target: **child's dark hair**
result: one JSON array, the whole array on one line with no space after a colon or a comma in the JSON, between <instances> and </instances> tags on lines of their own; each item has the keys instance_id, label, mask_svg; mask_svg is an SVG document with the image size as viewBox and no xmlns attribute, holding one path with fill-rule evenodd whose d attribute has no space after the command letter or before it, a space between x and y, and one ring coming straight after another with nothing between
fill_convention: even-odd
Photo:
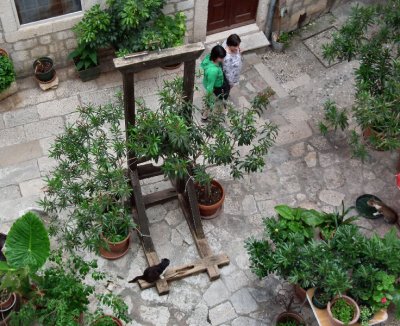
<instances>
[{"instance_id":1,"label":"child's dark hair","mask_svg":"<svg viewBox=\"0 0 400 326\"><path fill-rule=\"evenodd\" d=\"M239 46L241 42L241 41L240 37L236 34L231 34L227 39L226 43L228 47L229 46Z\"/></svg>"},{"instance_id":2,"label":"child's dark hair","mask_svg":"<svg viewBox=\"0 0 400 326\"><path fill-rule=\"evenodd\" d=\"M224 59L226 55L226 51L221 45L217 45L212 48L210 56L210 60L214 61L219 58Z\"/></svg>"}]
</instances>

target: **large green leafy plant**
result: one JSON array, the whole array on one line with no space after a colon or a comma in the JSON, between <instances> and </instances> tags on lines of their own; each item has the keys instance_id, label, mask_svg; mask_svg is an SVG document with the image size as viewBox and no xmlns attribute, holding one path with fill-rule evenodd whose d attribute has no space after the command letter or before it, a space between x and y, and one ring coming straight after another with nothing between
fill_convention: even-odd
<instances>
[{"instance_id":1,"label":"large green leafy plant","mask_svg":"<svg viewBox=\"0 0 400 326\"><path fill-rule=\"evenodd\" d=\"M74 255L65 259L65 253L61 249L50 254L50 245L48 233L42 221L34 214L29 212L17 220L10 229L5 245L5 255L8 262L0 262L0 272L1 280L0 289L5 289L10 292L16 292L28 301L22 305L20 310L12 313L10 325L29 325L34 322L44 326L67 326L80 325L81 320L93 321L102 313L101 304L109 306L117 317L128 322L127 307L121 299L111 294L96 294L94 286L87 285L84 281L89 276L98 281L104 278L104 274L96 271L97 261L86 262L78 256ZM88 312L89 299L98 301L99 307L93 314Z\"/></svg>"},{"instance_id":2,"label":"large green leafy plant","mask_svg":"<svg viewBox=\"0 0 400 326\"><path fill-rule=\"evenodd\" d=\"M162 160L162 168L166 176L183 180L192 176L196 182L209 189L212 177L206 170L211 165L229 166L231 175L235 178L240 178L245 173L257 171L263 168L265 164L265 156L272 145L277 134L277 127L269 123L260 123L258 116L266 107L268 103L268 96L261 94L253 100L251 107L241 110L237 109L232 106L228 106L226 117L216 107L212 112L209 118L209 123L204 124L197 120L196 115L200 110L186 101L183 91L183 82L181 78L177 78L172 81L166 81L164 87L160 94L160 107L155 111L150 110L144 103L139 103L135 126L130 131L129 146L139 159L144 157L158 161ZM242 152L246 147L246 153Z\"/></svg>"},{"instance_id":3,"label":"large green leafy plant","mask_svg":"<svg viewBox=\"0 0 400 326\"><path fill-rule=\"evenodd\" d=\"M356 100L353 110L354 117L362 129L370 132L364 135L374 147L383 150L394 150L400 148L400 61L398 56L399 50L400 10L400 0L388 0L382 5L373 5L365 7L354 7L348 20L333 37L332 43L325 45L323 49L325 58L331 60L337 59L347 60L360 59L360 66L355 70L356 82ZM355 138L357 134L353 132L351 144L355 146L355 154L365 158L365 150L360 149L360 142ZM341 127L345 126L344 122L337 121ZM344 121L343 116L339 115L340 121Z\"/></svg>"},{"instance_id":4,"label":"large green leafy plant","mask_svg":"<svg viewBox=\"0 0 400 326\"><path fill-rule=\"evenodd\" d=\"M109 104L102 106L87 105L76 109L80 116L75 123L66 127L65 133L57 138L49 153L50 157L56 159L58 164L52 173L46 178L47 184L47 191L45 197L40 203L51 218L50 233L58 236L69 249L82 247L97 251L100 246L107 247L103 237L112 242L122 241L128 234L133 224L132 219L126 204L131 192L125 172L126 145L123 132L120 125L123 118L123 112L121 104L113 105Z\"/></svg>"},{"instance_id":5,"label":"large green leafy plant","mask_svg":"<svg viewBox=\"0 0 400 326\"><path fill-rule=\"evenodd\" d=\"M334 233L325 241L306 238L302 233L279 227L280 217L278 221L273 218L264 219L265 230L264 239L249 238L246 242L246 247L250 256L251 268L256 275L262 278L274 273L282 279L306 288L311 287L316 287L325 292L327 298L342 294L346 291L370 312L374 313L380 309L387 307L390 303L394 303L396 307L400 307L399 285L395 281L400 275L400 240L393 229L382 238L375 235L369 238L362 235L357 226L347 223L343 223L337 226ZM396 308L396 314L400 319L400 311Z\"/></svg>"},{"instance_id":6,"label":"large green leafy plant","mask_svg":"<svg viewBox=\"0 0 400 326\"><path fill-rule=\"evenodd\" d=\"M74 26L74 31L77 36L78 44L82 46L97 50L97 49L111 46L116 50L119 55L145 50L152 50L180 45L183 41L186 29L185 17L181 12L172 17L162 14L162 9L166 0L108 0L104 9L97 4L87 11L81 21Z\"/></svg>"},{"instance_id":7,"label":"large green leafy plant","mask_svg":"<svg viewBox=\"0 0 400 326\"><path fill-rule=\"evenodd\" d=\"M8 88L15 79L15 73L13 64L11 60L8 56L4 55L0 55L0 93Z\"/></svg>"}]
</instances>

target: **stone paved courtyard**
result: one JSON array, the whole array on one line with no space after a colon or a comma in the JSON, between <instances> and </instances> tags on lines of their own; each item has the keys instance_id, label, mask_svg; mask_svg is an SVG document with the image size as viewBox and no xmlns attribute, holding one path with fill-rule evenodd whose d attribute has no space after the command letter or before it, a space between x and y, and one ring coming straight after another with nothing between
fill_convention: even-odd
<instances>
[{"instance_id":1,"label":"stone paved courtyard","mask_svg":"<svg viewBox=\"0 0 400 326\"><path fill-rule=\"evenodd\" d=\"M262 280L257 279L250 271L248 257L244 248L244 240L251 236L262 236L262 217L273 215L275 204L285 204L330 211L343 202L351 206L358 196L365 193L375 194L389 205L400 211L399 191L395 186L396 153L372 152L369 160L363 164L352 157L344 134L322 136L318 129L323 104L327 98L335 99L340 107L351 107L354 95L353 72L356 62L343 62L326 69L301 40L333 25L340 26L349 12L348 4L320 18L317 22L296 34L285 53L262 52L245 54L244 69L239 87L232 90L232 102L245 107L257 92L271 85L276 94L263 118L274 122L280 127L278 139L267 160L265 172L250 175L239 181L233 181L225 169L217 168L211 172L225 187L227 195L223 214L216 219L203 222L208 240L215 253L226 252L231 260L230 265L221 269L221 278L211 283L205 273L172 283L169 295L159 297L155 289L140 291L136 284L127 284L128 280L141 273L147 264L136 234L132 242L130 252L118 261L107 261L99 258L100 267L111 274L115 292L121 294L128 304L133 322L129 325L230 325L234 326L273 325L274 317L283 310L273 299L280 281L272 277ZM37 206L36 201L42 196L43 178L55 165L47 156L47 151L58 134L62 133L65 124L76 120L75 107L88 102L99 104L111 101L121 84L121 77L117 71L104 72L97 80L83 83L75 77L73 68L58 70L60 84L58 88L44 93L37 88L32 78L18 80L20 91L0 104L0 231L6 233L21 211ZM175 201L147 209L151 225L151 233L159 256L170 258L173 266L188 263L199 258L184 217ZM174 73L156 68L137 75L136 96L142 96L151 107L157 105L157 90L162 86L163 80L174 77ZM360 219L357 223L363 227L363 232L384 234L389 228L382 220L375 221ZM142 187L147 193L171 186L162 178L151 178ZM317 325L309 307L305 306L301 311L310 325ZM201 104L201 92L195 92L195 103Z\"/></svg>"}]
</instances>

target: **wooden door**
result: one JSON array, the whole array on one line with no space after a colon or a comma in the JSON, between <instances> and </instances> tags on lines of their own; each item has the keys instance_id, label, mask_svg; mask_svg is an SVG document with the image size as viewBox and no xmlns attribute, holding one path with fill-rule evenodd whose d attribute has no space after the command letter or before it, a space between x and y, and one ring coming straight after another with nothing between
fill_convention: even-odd
<instances>
[{"instance_id":1,"label":"wooden door","mask_svg":"<svg viewBox=\"0 0 400 326\"><path fill-rule=\"evenodd\" d=\"M258 4L258 0L209 0L208 13L207 34L211 34L255 22Z\"/></svg>"}]
</instances>

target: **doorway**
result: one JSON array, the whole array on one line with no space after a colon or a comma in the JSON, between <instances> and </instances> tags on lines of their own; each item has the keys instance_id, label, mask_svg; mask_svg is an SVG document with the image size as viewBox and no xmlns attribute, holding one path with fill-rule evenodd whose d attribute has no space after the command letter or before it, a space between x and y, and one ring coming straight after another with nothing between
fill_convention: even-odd
<instances>
[{"instance_id":1,"label":"doorway","mask_svg":"<svg viewBox=\"0 0 400 326\"><path fill-rule=\"evenodd\" d=\"M259 0L209 0L208 11L207 35L220 32L248 24L254 23L256 20L257 9Z\"/></svg>"}]
</instances>

